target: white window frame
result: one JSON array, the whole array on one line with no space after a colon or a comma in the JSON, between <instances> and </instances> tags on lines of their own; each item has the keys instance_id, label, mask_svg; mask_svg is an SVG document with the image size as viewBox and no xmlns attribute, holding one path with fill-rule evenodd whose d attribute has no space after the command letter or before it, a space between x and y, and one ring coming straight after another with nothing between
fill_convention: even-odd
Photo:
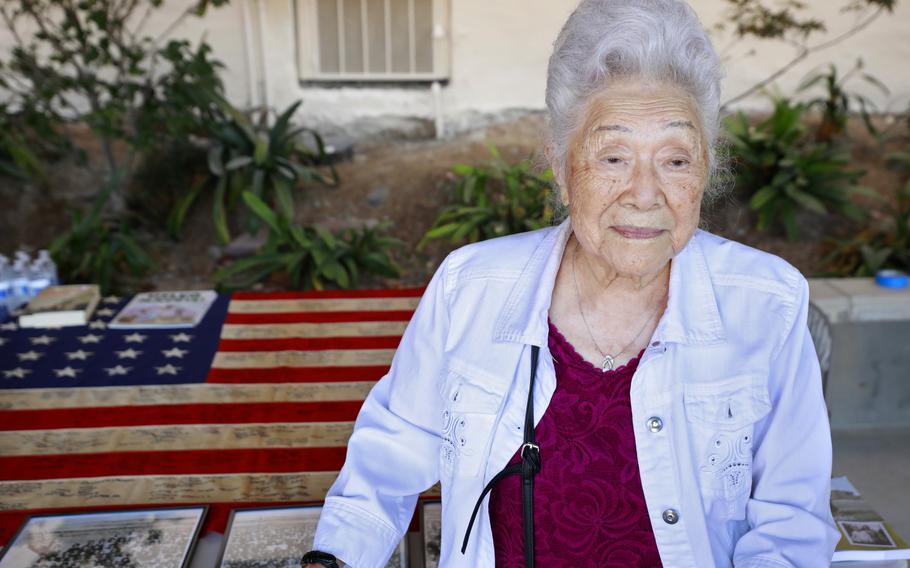
<instances>
[{"instance_id":1,"label":"white window frame","mask_svg":"<svg viewBox=\"0 0 910 568\"><path fill-rule=\"evenodd\" d=\"M431 82L448 80L450 70L450 51L449 0L432 0L432 35L433 57L431 72L416 72L415 25L415 0L409 0L410 72L391 72L390 11L390 0L384 0L386 19L385 65L387 72L344 72L345 53L344 48L344 31L339 29L339 54L340 72L325 73L320 71L320 59L317 8L317 0L296 0L297 54L298 76L303 82ZM367 27L362 25L363 62L368 61ZM360 0L362 15L366 10L366 0ZM343 7L342 0L335 0Z\"/></svg>"}]
</instances>

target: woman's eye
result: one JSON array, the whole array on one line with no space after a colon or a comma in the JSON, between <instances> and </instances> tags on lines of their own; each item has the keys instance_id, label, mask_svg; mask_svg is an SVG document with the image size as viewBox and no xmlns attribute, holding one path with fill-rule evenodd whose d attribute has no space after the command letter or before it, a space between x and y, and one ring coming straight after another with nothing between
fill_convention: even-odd
<instances>
[{"instance_id":1,"label":"woman's eye","mask_svg":"<svg viewBox=\"0 0 910 568\"><path fill-rule=\"evenodd\" d=\"M614 156L607 156L604 161L609 164L614 164L612 165L620 164L622 163L622 159L620 157Z\"/></svg>"},{"instance_id":2,"label":"woman's eye","mask_svg":"<svg viewBox=\"0 0 910 568\"><path fill-rule=\"evenodd\" d=\"M688 160L680 158L676 158L669 161L670 166L677 169L683 168L689 165L690 162Z\"/></svg>"}]
</instances>

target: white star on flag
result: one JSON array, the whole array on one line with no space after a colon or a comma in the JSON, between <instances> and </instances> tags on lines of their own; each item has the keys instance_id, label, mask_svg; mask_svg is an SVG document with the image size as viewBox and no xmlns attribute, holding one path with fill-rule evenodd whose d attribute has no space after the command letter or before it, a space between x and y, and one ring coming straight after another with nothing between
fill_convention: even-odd
<instances>
[{"instance_id":1,"label":"white star on flag","mask_svg":"<svg viewBox=\"0 0 910 568\"><path fill-rule=\"evenodd\" d=\"M9 323L0 324L0 330L13 331L17 330L18 328L17 324L14 322L7 322Z\"/></svg>"},{"instance_id":2,"label":"white star on flag","mask_svg":"<svg viewBox=\"0 0 910 568\"><path fill-rule=\"evenodd\" d=\"M116 304L120 302L121 298L115 295L111 295L111 296L104 297L102 301L107 304Z\"/></svg>"},{"instance_id":3,"label":"white star on flag","mask_svg":"<svg viewBox=\"0 0 910 568\"><path fill-rule=\"evenodd\" d=\"M92 329L106 329L107 325L107 323L103 321L93 321L89 323L89 328Z\"/></svg>"},{"instance_id":4,"label":"white star on flag","mask_svg":"<svg viewBox=\"0 0 910 568\"><path fill-rule=\"evenodd\" d=\"M132 367L124 367L120 365L110 368L104 368L105 372L107 372L109 376L120 375L126 375L131 368Z\"/></svg>"},{"instance_id":5,"label":"white star on flag","mask_svg":"<svg viewBox=\"0 0 910 568\"><path fill-rule=\"evenodd\" d=\"M16 353L20 361L37 361L44 354L33 350L29 351L24 353Z\"/></svg>"},{"instance_id":6,"label":"white star on flag","mask_svg":"<svg viewBox=\"0 0 910 568\"><path fill-rule=\"evenodd\" d=\"M84 344L93 343L99 343L103 336L99 335L89 334L88 335L77 337L80 342Z\"/></svg>"},{"instance_id":7,"label":"white star on flag","mask_svg":"<svg viewBox=\"0 0 910 568\"><path fill-rule=\"evenodd\" d=\"M126 359L124 358L134 359L143 352L140 350L135 350L131 348L125 350L119 351L114 351L119 359Z\"/></svg>"},{"instance_id":8,"label":"white star on flag","mask_svg":"<svg viewBox=\"0 0 910 568\"><path fill-rule=\"evenodd\" d=\"M96 315L101 316L112 316L115 312L116 311L110 308L102 308L95 311Z\"/></svg>"},{"instance_id":9,"label":"white star on flag","mask_svg":"<svg viewBox=\"0 0 910 568\"><path fill-rule=\"evenodd\" d=\"M7 340L4 338L0 338L0 346L2 346L6 344Z\"/></svg>"},{"instance_id":10,"label":"white star on flag","mask_svg":"<svg viewBox=\"0 0 910 568\"><path fill-rule=\"evenodd\" d=\"M168 350L162 350L163 355L168 358L174 357L183 359L181 358L190 351L182 349L175 347Z\"/></svg>"},{"instance_id":11,"label":"white star on flag","mask_svg":"<svg viewBox=\"0 0 910 568\"><path fill-rule=\"evenodd\" d=\"M190 342L193 336L182 332L174 335L170 335L171 340L176 343L179 342Z\"/></svg>"},{"instance_id":12,"label":"white star on flag","mask_svg":"<svg viewBox=\"0 0 910 568\"><path fill-rule=\"evenodd\" d=\"M26 374L30 373L31 370L18 367L11 370L3 370L4 378L8 378L15 377L22 379L24 379Z\"/></svg>"},{"instance_id":13,"label":"white star on flag","mask_svg":"<svg viewBox=\"0 0 910 568\"><path fill-rule=\"evenodd\" d=\"M29 338L33 345L50 345L57 338L45 335Z\"/></svg>"},{"instance_id":14,"label":"white star on flag","mask_svg":"<svg viewBox=\"0 0 910 568\"><path fill-rule=\"evenodd\" d=\"M81 372L81 369L75 369L69 366L61 369L54 369L55 375L56 373L57 378L61 378L66 377L76 378L76 373Z\"/></svg>"},{"instance_id":15,"label":"white star on flag","mask_svg":"<svg viewBox=\"0 0 910 568\"><path fill-rule=\"evenodd\" d=\"M170 374L175 376L180 369L180 367L176 367L170 364L164 365L166 366L156 367L156 371L158 375Z\"/></svg>"},{"instance_id":16,"label":"white star on flag","mask_svg":"<svg viewBox=\"0 0 910 568\"><path fill-rule=\"evenodd\" d=\"M132 334L124 336L124 340L131 343L133 342L140 343L144 342L144 340L148 337L137 332Z\"/></svg>"},{"instance_id":17,"label":"white star on flag","mask_svg":"<svg viewBox=\"0 0 910 568\"><path fill-rule=\"evenodd\" d=\"M83 360L87 360L87 357L93 355L93 353L84 351L80 349L73 352L65 352L66 357L70 360L77 360L75 359Z\"/></svg>"}]
</instances>

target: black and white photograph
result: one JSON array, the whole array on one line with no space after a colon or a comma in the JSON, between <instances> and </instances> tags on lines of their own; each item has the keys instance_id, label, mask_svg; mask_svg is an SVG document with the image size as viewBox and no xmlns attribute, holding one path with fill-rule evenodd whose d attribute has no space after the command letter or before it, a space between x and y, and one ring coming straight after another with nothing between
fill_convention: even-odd
<instances>
[{"instance_id":1,"label":"black and white photograph","mask_svg":"<svg viewBox=\"0 0 910 568\"><path fill-rule=\"evenodd\" d=\"M301 566L300 559L312 546L322 506L239 509L233 511L226 530L219 564L220 568L296 568ZM386 568L407 568L406 547L403 540L396 549Z\"/></svg>"},{"instance_id":2,"label":"black and white photograph","mask_svg":"<svg viewBox=\"0 0 910 568\"><path fill-rule=\"evenodd\" d=\"M425 568L438 568L440 559L441 543L441 502L425 502L421 509L421 526L423 541L423 545Z\"/></svg>"},{"instance_id":3,"label":"black and white photograph","mask_svg":"<svg viewBox=\"0 0 910 568\"><path fill-rule=\"evenodd\" d=\"M0 568L72 568L113 566L131 568L181 568L187 566L206 511L205 506L176 509L166 509L80 514L33 516L25 522L0 559Z\"/></svg>"},{"instance_id":4,"label":"black and white photograph","mask_svg":"<svg viewBox=\"0 0 910 568\"><path fill-rule=\"evenodd\" d=\"M880 522L867 522L841 521L837 523L842 529L848 540L851 545L869 547L896 548L896 545L884 523Z\"/></svg>"}]
</instances>

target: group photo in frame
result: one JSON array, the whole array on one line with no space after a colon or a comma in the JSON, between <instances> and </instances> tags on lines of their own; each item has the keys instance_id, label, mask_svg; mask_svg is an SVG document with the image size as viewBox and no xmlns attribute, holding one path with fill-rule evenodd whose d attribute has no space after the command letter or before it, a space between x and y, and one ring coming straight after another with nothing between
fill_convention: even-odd
<instances>
[{"instance_id":1,"label":"group photo in frame","mask_svg":"<svg viewBox=\"0 0 910 568\"><path fill-rule=\"evenodd\" d=\"M233 509L226 528L217 566L221 568L287 568L300 566L300 558L311 549L322 507L317 505L265 508ZM406 539L401 540L385 568L406 568L408 564Z\"/></svg>"},{"instance_id":2,"label":"group photo in frame","mask_svg":"<svg viewBox=\"0 0 910 568\"><path fill-rule=\"evenodd\" d=\"M208 507L196 507L151 509L89 513L75 513L31 516L25 521L0 555L0 568L35 568L47 566L117 566L143 568L188 568Z\"/></svg>"},{"instance_id":3,"label":"group photo in frame","mask_svg":"<svg viewBox=\"0 0 910 568\"><path fill-rule=\"evenodd\" d=\"M424 564L425 568L438 568L440 560L441 542L441 502L437 501L425 501L421 507L421 533L423 546Z\"/></svg>"}]
</instances>

